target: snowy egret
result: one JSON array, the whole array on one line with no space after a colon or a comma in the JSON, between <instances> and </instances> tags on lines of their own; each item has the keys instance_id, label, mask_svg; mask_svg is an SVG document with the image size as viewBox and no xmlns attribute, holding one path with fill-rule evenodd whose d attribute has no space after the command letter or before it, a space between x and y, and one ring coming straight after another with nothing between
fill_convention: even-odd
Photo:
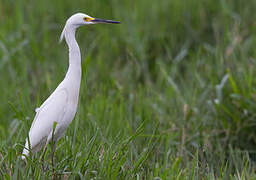
<instances>
[{"instance_id":1,"label":"snowy egret","mask_svg":"<svg viewBox=\"0 0 256 180\"><path fill-rule=\"evenodd\" d=\"M25 147L23 150L22 159L25 159L29 154L29 150L33 153L39 151L44 144L43 157L48 143L53 140L54 144L53 154L55 149L56 144L59 139L64 133L66 129L73 119L76 113L77 109L78 102L81 77L81 58L79 46L75 38L75 33L77 28L83 25L95 24L100 23L108 23L117 24L121 22L106 20L94 18L82 13L78 13L71 16L66 22L65 26L63 30L60 38L60 42L65 38L67 44L69 49L69 66L68 70L64 79L58 86L52 94L46 100L40 107L36 109L36 114L32 124L29 132L29 136L26 140Z\"/></svg>"}]
</instances>

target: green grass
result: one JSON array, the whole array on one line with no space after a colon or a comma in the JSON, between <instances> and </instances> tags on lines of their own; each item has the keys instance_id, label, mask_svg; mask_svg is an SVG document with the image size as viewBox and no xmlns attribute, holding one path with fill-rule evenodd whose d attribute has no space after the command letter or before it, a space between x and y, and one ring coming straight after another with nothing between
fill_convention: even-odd
<instances>
[{"instance_id":1,"label":"green grass","mask_svg":"<svg viewBox=\"0 0 256 180\"><path fill-rule=\"evenodd\" d=\"M29 158L26 165L19 157L35 114L34 109L44 101L64 77L68 63L68 51L65 43L58 44L58 40L66 19L75 12L83 12L96 17L122 21L121 25L98 25L82 27L77 31L77 37L81 50L83 71L79 107L75 118L63 138L59 141L55 156L57 178L78 179L255 179L256 143L256 78L255 64L256 28L256 1L230 0L167 0L157 1L151 0L129 1L108 0L96 1L90 0L64 1L0 0L0 158L0 179L52 179L52 170L49 145L46 158L47 172L42 172L40 158L42 151Z\"/></svg>"}]
</instances>

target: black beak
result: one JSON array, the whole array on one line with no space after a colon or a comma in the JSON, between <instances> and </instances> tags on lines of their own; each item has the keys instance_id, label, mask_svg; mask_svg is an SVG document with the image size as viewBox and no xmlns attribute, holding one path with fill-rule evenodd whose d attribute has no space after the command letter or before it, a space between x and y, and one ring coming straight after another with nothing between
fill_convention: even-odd
<instances>
[{"instance_id":1,"label":"black beak","mask_svg":"<svg viewBox=\"0 0 256 180\"><path fill-rule=\"evenodd\" d=\"M107 20L95 18L92 20L90 21L93 22L98 23L102 23L115 24L119 24L121 23L117 21Z\"/></svg>"}]
</instances>

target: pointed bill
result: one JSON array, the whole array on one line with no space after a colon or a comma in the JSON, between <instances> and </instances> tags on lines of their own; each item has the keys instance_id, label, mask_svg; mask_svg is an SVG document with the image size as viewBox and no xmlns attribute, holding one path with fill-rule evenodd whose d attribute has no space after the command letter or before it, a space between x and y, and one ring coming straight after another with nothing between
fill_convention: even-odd
<instances>
[{"instance_id":1,"label":"pointed bill","mask_svg":"<svg viewBox=\"0 0 256 180\"><path fill-rule=\"evenodd\" d=\"M91 22L97 23L101 23L114 24L120 24L120 22L118 21L108 20L96 18L92 19Z\"/></svg>"}]
</instances>

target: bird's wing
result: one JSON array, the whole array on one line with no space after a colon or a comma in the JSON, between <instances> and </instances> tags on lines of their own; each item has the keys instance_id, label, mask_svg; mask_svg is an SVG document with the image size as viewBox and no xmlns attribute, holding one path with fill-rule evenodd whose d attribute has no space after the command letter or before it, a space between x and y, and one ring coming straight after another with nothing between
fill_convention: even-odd
<instances>
[{"instance_id":1,"label":"bird's wing","mask_svg":"<svg viewBox=\"0 0 256 180\"><path fill-rule=\"evenodd\" d=\"M41 107L37 109L37 112L29 132L29 137L31 145L32 148L42 141L41 140L49 136L53 128L53 123L55 122L59 123L62 119L66 111L67 104L68 98L68 93L66 89L58 89L60 90L54 92L42 105Z\"/></svg>"}]
</instances>

